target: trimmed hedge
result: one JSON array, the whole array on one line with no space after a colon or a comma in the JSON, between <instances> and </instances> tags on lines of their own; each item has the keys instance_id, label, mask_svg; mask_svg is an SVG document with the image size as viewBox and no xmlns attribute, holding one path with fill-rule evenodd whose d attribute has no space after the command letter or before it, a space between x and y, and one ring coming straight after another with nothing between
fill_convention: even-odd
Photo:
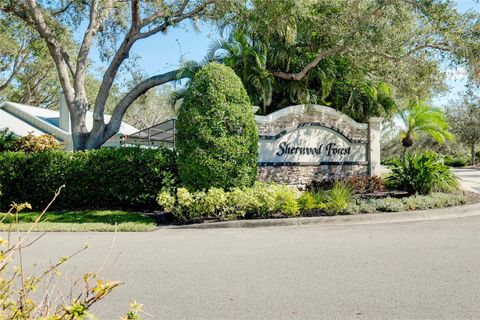
<instances>
[{"instance_id":1,"label":"trimmed hedge","mask_svg":"<svg viewBox=\"0 0 480 320\"><path fill-rule=\"evenodd\" d=\"M177 120L177 134L178 164L180 179L184 186L193 191L214 187L228 189L234 187L252 186L256 179L257 165L258 133L250 101L241 81L232 69L217 63L210 63L199 71L195 76L185 95Z\"/></svg>"},{"instance_id":2,"label":"trimmed hedge","mask_svg":"<svg viewBox=\"0 0 480 320\"><path fill-rule=\"evenodd\" d=\"M463 167L469 164L470 159L466 156L458 155L447 155L445 156L444 157L444 164L450 167Z\"/></svg>"},{"instance_id":3,"label":"trimmed hedge","mask_svg":"<svg viewBox=\"0 0 480 320\"><path fill-rule=\"evenodd\" d=\"M176 174L175 157L172 151L165 149L117 148L102 148L84 152L68 152L57 150L35 153L13 152L6 152L0 153L0 208L6 209L12 202L28 202L32 205L34 210L42 210L52 198L56 189L65 183L65 187L52 207L57 208L151 208L155 207L155 198L159 189L172 186L175 182Z\"/></svg>"}]
</instances>

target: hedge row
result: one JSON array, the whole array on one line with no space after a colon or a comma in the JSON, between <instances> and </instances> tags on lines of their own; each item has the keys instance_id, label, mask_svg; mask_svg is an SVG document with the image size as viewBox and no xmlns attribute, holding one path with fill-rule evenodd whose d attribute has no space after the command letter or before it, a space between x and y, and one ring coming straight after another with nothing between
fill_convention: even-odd
<instances>
[{"instance_id":1,"label":"hedge row","mask_svg":"<svg viewBox=\"0 0 480 320\"><path fill-rule=\"evenodd\" d=\"M68 152L57 150L37 153L9 152L0 153L0 208L5 209L13 202L29 202L35 210L40 210L52 199L55 190L62 185L66 185L53 207L58 209L65 208L151 208L155 207L155 198L161 188L171 186L175 181L176 175L175 157L172 151L165 149L117 148L103 148L86 152Z\"/></svg>"}]
</instances>

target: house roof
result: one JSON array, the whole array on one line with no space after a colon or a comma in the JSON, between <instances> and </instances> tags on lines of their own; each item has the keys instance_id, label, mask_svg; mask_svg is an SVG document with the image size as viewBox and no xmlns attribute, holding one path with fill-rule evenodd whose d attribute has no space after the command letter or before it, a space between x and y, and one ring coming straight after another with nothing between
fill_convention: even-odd
<instances>
[{"instance_id":1,"label":"house roof","mask_svg":"<svg viewBox=\"0 0 480 320\"><path fill-rule=\"evenodd\" d=\"M60 111L30 106L9 102L4 102L0 104L0 130L7 128L11 131L20 136L27 135L30 131L35 135L39 135L48 133L54 135L58 138L63 139L63 137L70 134L59 127L59 123ZM127 135L140 131L138 129L124 122L122 122L119 133ZM93 112L87 112L86 123L88 130L91 130L93 123ZM110 115L105 115L105 120L107 123L110 119Z\"/></svg>"}]
</instances>

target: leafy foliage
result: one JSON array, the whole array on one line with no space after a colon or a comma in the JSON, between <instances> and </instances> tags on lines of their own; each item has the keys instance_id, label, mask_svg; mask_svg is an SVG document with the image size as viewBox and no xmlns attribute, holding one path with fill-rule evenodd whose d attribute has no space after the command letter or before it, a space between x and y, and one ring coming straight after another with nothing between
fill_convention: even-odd
<instances>
[{"instance_id":1,"label":"leafy foliage","mask_svg":"<svg viewBox=\"0 0 480 320\"><path fill-rule=\"evenodd\" d=\"M452 155L447 155L445 156L444 157L444 164L450 167L463 167L467 165L469 161L469 159L468 158L464 156Z\"/></svg>"},{"instance_id":2,"label":"leafy foliage","mask_svg":"<svg viewBox=\"0 0 480 320\"><path fill-rule=\"evenodd\" d=\"M456 188L458 183L454 174L450 171L449 167L443 164L442 158L435 154L430 152L426 152L420 155L414 154L410 154L406 155L405 160L396 159L391 168L391 174L385 180L386 184L391 187L401 190L406 191L411 194L417 193L421 195L425 195L435 191L450 191Z\"/></svg>"},{"instance_id":3,"label":"leafy foliage","mask_svg":"<svg viewBox=\"0 0 480 320\"><path fill-rule=\"evenodd\" d=\"M158 150L135 148L104 148L87 152L67 152L59 150L54 150L37 153L13 152L0 153L0 176L2 197L0 205L4 208L14 200L28 201L36 209L45 206L46 201L60 185L67 185L54 206L58 208L97 208L136 207L147 208L154 205L158 190L173 183L176 176L176 169L173 152L165 149Z\"/></svg>"},{"instance_id":4,"label":"leafy foliage","mask_svg":"<svg viewBox=\"0 0 480 320\"><path fill-rule=\"evenodd\" d=\"M13 132L9 131L8 127L7 129L1 130L0 131L0 152L7 151L11 151L15 150L15 147L17 142L17 138Z\"/></svg>"},{"instance_id":5,"label":"leafy foliage","mask_svg":"<svg viewBox=\"0 0 480 320\"><path fill-rule=\"evenodd\" d=\"M307 212L316 209L320 209L328 215L337 215L341 213L344 213L352 199L353 194L353 190L351 186L344 182L338 181L334 181L331 189L327 191L323 190L308 191L302 194L301 198L299 200L300 207L302 211Z\"/></svg>"},{"instance_id":6,"label":"leafy foliage","mask_svg":"<svg viewBox=\"0 0 480 320\"><path fill-rule=\"evenodd\" d=\"M256 179L257 167L257 153L258 133L249 99L240 80L230 68L216 63L210 63L196 74L186 94L178 116L177 127L177 146L179 154L178 161L180 180L189 189L196 190L213 187L228 188L234 187L251 186Z\"/></svg>"},{"instance_id":7,"label":"leafy foliage","mask_svg":"<svg viewBox=\"0 0 480 320\"><path fill-rule=\"evenodd\" d=\"M402 198L393 198L389 197L380 199L376 199L360 200L358 204L351 204L347 210L350 213L355 214L362 213L385 212L394 212L431 209L461 205L466 203L466 197L460 194L434 193L427 195L414 195Z\"/></svg>"},{"instance_id":8,"label":"leafy foliage","mask_svg":"<svg viewBox=\"0 0 480 320\"><path fill-rule=\"evenodd\" d=\"M456 136L460 142L470 147L470 164L475 166L475 147L480 140L480 94L475 94L475 90L471 89L465 92L461 100L452 102L447 109L447 117L452 131Z\"/></svg>"},{"instance_id":9,"label":"leafy foliage","mask_svg":"<svg viewBox=\"0 0 480 320\"><path fill-rule=\"evenodd\" d=\"M440 1L416 2L406 2L364 1L360 3L347 1L299 0L252 0L238 10L234 15L225 17L222 33L226 38L213 42L211 56L233 68L242 80L253 103L263 106L263 114L288 105L302 103L316 103L328 105L346 113L357 120L363 121L370 116L390 116L395 107L394 98L428 98L433 92L444 89L440 64L443 59L463 64L479 50L480 42L472 30L478 30L478 15L472 13L461 15L452 4ZM436 50L442 50L442 55L434 54Z\"/></svg>"},{"instance_id":10,"label":"leafy foliage","mask_svg":"<svg viewBox=\"0 0 480 320\"><path fill-rule=\"evenodd\" d=\"M27 153L34 152L42 152L50 150L57 150L61 148L60 143L56 140L54 136L46 134L36 136L29 132L26 136L21 137L16 141L15 150L18 151L23 151Z\"/></svg>"},{"instance_id":11,"label":"leafy foliage","mask_svg":"<svg viewBox=\"0 0 480 320\"><path fill-rule=\"evenodd\" d=\"M400 117L403 123L403 129L400 134L402 144L405 149L411 147L413 144L414 139L418 133L424 133L441 143L453 139L453 134L449 132L449 126L444 113L441 109L429 106L422 102L411 102L408 108L400 111Z\"/></svg>"},{"instance_id":12,"label":"leafy foliage","mask_svg":"<svg viewBox=\"0 0 480 320\"><path fill-rule=\"evenodd\" d=\"M165 212L172 212L176 219L180 222L197 222L207 219L228 220L240 218L265 218L273 216L275 214L282 214L288 216L297 216L299 213L299 207L297 201L300 196L300 192L295 188L282 185L269 184L257 182L253 187L234 188L230 191L224 191L223 189L213 187L205 191L201 191L191 192L185 188L178 188L175 193L165 190L161 191L157 197L158 204L162 207Z\"/></svg>"}]
</instances>

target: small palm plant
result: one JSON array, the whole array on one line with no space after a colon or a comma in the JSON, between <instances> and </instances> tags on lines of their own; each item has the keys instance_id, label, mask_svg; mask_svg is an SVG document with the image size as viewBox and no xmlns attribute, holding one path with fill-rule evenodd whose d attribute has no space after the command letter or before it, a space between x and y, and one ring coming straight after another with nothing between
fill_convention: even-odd
<instances>
[{"instance_id":1,"label":"small palm plant","mask_svg":"<svg viewBox=\"0 0 480 320\"><path fill-rule=\"evenodd\" d=\"M411 102L409 107L400 111L400 116L403 123L403 128L401 131L401 141L404 148L402 159L403 157L404 160L407 149L413 145L415 137L420 133L425 133L440 143L444 143L447 140L453 140L453 134L449 132L449 127L444 113L441 109L429 106L422 102Z\"/></svg>"}]
</instances>

